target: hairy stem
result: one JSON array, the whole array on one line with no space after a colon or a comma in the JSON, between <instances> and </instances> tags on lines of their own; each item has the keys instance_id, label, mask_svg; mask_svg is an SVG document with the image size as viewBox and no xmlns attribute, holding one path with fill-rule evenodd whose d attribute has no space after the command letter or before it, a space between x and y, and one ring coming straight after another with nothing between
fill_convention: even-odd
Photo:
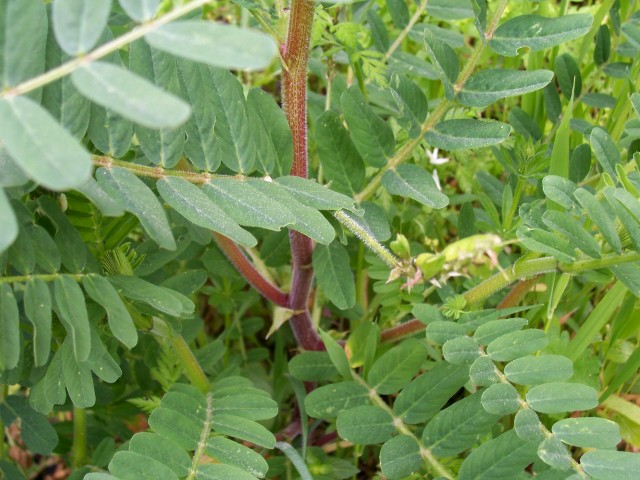
<instances>
[{"instance_id":1,"label":"hairy stem","mask_svg":"<svg viewBox=\"0 0 640 480\"><path fill-rule=\"evenodd\" d=\"M30 92L70 74L81 66L95 61L143 37L161 26L169 23L210 2L212 0L194 0L183 5L154 20L145 23L135 28L131 31L101 46L85 55L77 57L51 70L0 93L0 98L17 96Z\"/></svg>"},{"instance_id":2,"label":"hairy stem","mask_svg":"<svg viewBox=\"0 0 640 480\"><path fill-rule=\"evenodd\" d=\"M198 472L198 468L205 453L206 445L212 429L213 409L213 398L211 393L207 393L206 398L207 408L206 406L205 418L199 441L196 449L194 453L190 470L186 480L194 480L196 477Z\"/></svg>"},{"instance_id":3,"label":"hairy stem","mask_svg":"<svg viewBox=\"0 0 640 480\"><path fill-rule=\"evenodd\" d=\"M315 4L312 0L292 0L286 41L282 48L282 57L284 62L283 75L283 108L292 133L294 156L291 175L308 178L307 127L307 69ZM313 271L311 266L313 246L312 240L299 232L289 231L293 264L293 272L288 307L297 312L289 321L298 344L308 350L323 350L324 346L316 330L308 310L308 302L313 276Z\"/></svg>"},{"instance_id":4,"label":"hairy stem","mask_svg":"<svg viewBox=\"0 0 640 480\"><path fill-rule=\"evenodd\" d=\"M216 242L227 258L244 278L265 298L275 304L281 307L288 307L288 295L264 277L255 267L236 244L228 238L218 233L213 233Z\"/></svg>"}]
</instances>

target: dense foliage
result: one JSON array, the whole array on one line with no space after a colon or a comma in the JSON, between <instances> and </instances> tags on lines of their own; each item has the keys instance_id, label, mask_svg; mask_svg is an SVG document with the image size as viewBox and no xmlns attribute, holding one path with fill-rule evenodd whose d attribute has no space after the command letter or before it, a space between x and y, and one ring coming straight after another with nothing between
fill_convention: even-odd
<instances>
[{"instance_id":1,"label":"dense foliage","mask_svg":"<svg viewBox=\"0 0 640 480\"><path fill-rule=\"evenodd\" d=\"M326 479L635 479L640 471L640 302L640 13L636 1L366 0L352 3L268 0L0 0L0 477L8 480L58 478L95 480Z\"/></svg>"}]
</instances>

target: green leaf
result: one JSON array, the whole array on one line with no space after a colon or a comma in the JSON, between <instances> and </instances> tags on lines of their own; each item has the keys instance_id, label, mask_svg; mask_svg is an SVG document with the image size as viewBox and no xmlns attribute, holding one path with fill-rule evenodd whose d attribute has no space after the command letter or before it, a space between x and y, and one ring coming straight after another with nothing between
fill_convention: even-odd
<instances>
[{"instance_id":1,"label":"green leaf","mask_svg":"<svg viewBox=\"0 0 640 480\"><path fill-rule=\"evenodd\" d=\"M51 405L60 404L64 404L66 400L65 384L63 372L63 353L61 347L54 355L50 363L45 376L44 389L44 393L47 403L48 401Z\"/></svg>"},{"instance_id":2,"label":"green leaf","mask_svg":"<svg viewBox=\"0 0 640 480\"><path fill-rule=\"evenodd\" d=\"M424 33L424 45L431 61L437 72L440 79L443 83L445 90L445 96L451 101L454 97L454 86L457 80L459 72L459 61L455 50L445 42L438 38L429 30L425 28Z\"/></svg>"},{"instance_id":3,"label":"green leaf","mask_svg":"<svg viewBox=\"0 0 640 480\"><path fill-rule=\"evenodd\" d=\"M97 332L93 328L91 331L91 351L86 364L100 379L107 383L113 383L122 376L122 371L116 361L107 350Z\"/></svg>"},{"instance_id":4,"label":"green leaf","mask_svg":"<svg viewBox=\"0 0 640 480\"><path fill-rule=\"evenodd\" d=\"M282 210L290 212L295 218L295 223L290 228L304 234L315 241L324 245L330 244L335 237L335 230L333 226L321 213L299 202L288 190L276 183L271 181L254 179L248 179L252 186L280 204Z\"/></svg>"},{"instance_id":5,"label":"green leaf","mask_svg":"<svg viewBox=\"0 0 640 480\"><path fill-rule=\"evenodd\" d=\"M77 361L75 353L71 343L67 337L62 345L61 350L62 371L65 385L71 399L75 407L80 408L87 408L92 407L95 403L96 399L92 375L89 367L86 363Z\"/></svg>"},{"instance_id":6,"label":"green leaf","mask_svg":"<svg viewBox=\"0 0 640 480\"><path fill-rule=\"evenodd\" d=\"M609 59L611 51L611 38L609 28L607 25L600 25L598 30L596 34L595 40L594 53L593 58L596 65L600 66L607 62Z\"/></svg>"},{"instance_id":7,"label":"green leaf","mask_svg":"<svg viewBox=\"0 0 640 480\"><path fill-rule=\"evenodd\" d=\"M89 178L86 182L76 188L76 190L80 192L99 208L103 216L117 217L123 215L124 211L100 186L93 178Z\"/></svg>"},{"instance_id":8,"label":"green leaf","mask_svg":"<svg viewBox=\"0 0 640 480\"><path fill-rule=\"evenodd\" d=\"M621 31L623 35L636 50L640 50L640 28L636 22L626 22L621 26Z\"/></svg>"},{"instance_id":9,"label":"green leaf","mask_svg":"<svg viewBox=\"0 0 640 480\"><path fill-rule=\"evenodd\" d=\"M179 83L175 58L168 54L151 48L143 41L139 40L129 46L129 67L131 72L145 79L168 93L178 96L181 92ZM158 129L145 127L141 125L135 125L135 133L142 151L148 160L165 168L174 168L182 156L185 140L185 132L182 126Z\"/></svg>"},{"instance_id":10,"label":"green leaf","mask_svg":"<svg viewBox=\"0 0 640 480\"><path fill-rule=\"evenodd\" d=\"M205 88L205 93L194 92L193 96L199 94L198 101L204 102L208 114L216 117L212 128L216 138L210 138L211 130L208 132L200 130L200 135L209 142L213 142L213 151L205 150L206 158L211 155L221 157L222 163L234 171L242 173L250 173L254 167L256 153L242 85L229 71L210 67L194 66L192 62L180 61L179 65L183 80L191 89L198 88ZM202 127L207 125L213 120L207 119ZM198 87L198 83L193 82L202 81L202 86Z\"/></svg>"},{"instance_id":11,"label":"green leaf","mask_svg":"<svg viewBox=\"0 0 640 480\"><path fill-rule=\"evenodd\" d=\"M193 223L200 226L222 234L238 243L247 247L253 247L258 243L253 235L241 227L205 194L201 189L189 182L180 178L167 176L159 180L156 185L159 193L166 202L179 213Z\"/></svg>"},{"instance_id":12,"label":"green leaf","mask_svg":"<svg viewBox=\"0 0 640 480\"><path fill-rule=\"evenodd\" d=\"M121 116L110 110L92 103L91 108L90 120L87 133L91 141L100 152L115 158L122 158L129 150L133 134L133 125L131 121Z\"/></svg>"},{"instance_id":13,"label":"green leaf","mask_svg":"<svg viewBox=\"0 0 640 480\"><path fill-rule=\"evenodd\" d=\"M85 291L92 299L103 307L107 313L109 326L110 330L117 339L130 349L134 347L138 341L138 334L136 328L130 315L113 285L106 278L96 275L83 277L82 283Z\"/></svg>"},{"instance_id":14,"label":"green leaf","mask_svg":"<svg viewBox=\"0 0 640 480\"><path fill-rule=\"evenodd\" d=\"M359 192L364 187L365 173L365 167L362 159L343 124L338 113L332 110L327 110L317 119L315 127L315 136L319 157L327 179L331 181L332 188L347 195L351 196Z\"/></svg>"},{"instance_id":15,"label":"green leaf","mask_svg":"<svg viewBox=\"0 0 640 480\"><path fill-rule=\"evenodd\" d=\"M184 477L188 475L191 464L191 460L188 454L177 444L171 440L155 433L147 432L141 432L134 435L131 439L129 445L129 451L157 461L170 468L177 477Z\"/></svg>"},{"instance_id":16,"label":"green leaf","mask_svg":"<svg viewBox=\"0 0 640 480\"><path fill-rule=\"evenodd\" d=\"M536 329L517 331L502 336L493 341L488 345L487 350L488 355L495 361L509 361L543 349L548 344L548 340L544 331Z\"/></svg>"},{"instance_id":17,"label":"green leaf","mask_svg":"<svg viewBox=\"0 0 640 480\"><path fill-rule=\"evenodd\" d=\"M144 22L153 18L157 10L161 0L118 0L120 4L128 16L139 22Z\"/></svg>"},{"instance_id":18,"label":"green leaf","mask_svg":"<svg viewBox=\"0 0 640 480\"><path fill-rule=\"evenodd\" d=\"M118 66L104 62L93 62L76 69L71 76L72 80L77 89L85 96L95 103L111 110L145 127L155 129L176 127L184 123L189 117L191 113L190 106L177 97L162 90L146 80Z\"/></svg>"},{"instance_id":19,"label":"green leaf","mask_svg":"<svg viewBox=\"0 0 640 480\"><path fill-rule=\"evenodd\" d=\"M336 425L339 436L347 441L363 445L384 443L392 437L396 430L392 416L380 407L365 405L343 410L338 415Z\"/></svg>"},{"instance_id":20,"label":"green leaf","mask_svg":"<svg viewBox=\"0 0 640 480\"><path fill-rule=\"evenodd\" d=\"M501 99L514 96L518 96L538 90L546 86L553 78L553 72L548 70L536 70L532 71L499 69L491 69L478 72L466 81L462 89L457 95L459 102L469 107L484 108Z\"/></svg>"},{"instance_id":21,"label":"green leaf","mask_svg":"<svg viewBox=\"0 0 640 480\"><path fill-rule=\"evenodd\" d=\"M65 190L81 184L90 177L92 168L90 156L71 135L58 124L42 107L25 97L0 98L0 139L15 162L30 178L45 187L54 190Z\"/></svg>"},{"instance_id":22,"label":"green leaf","mask_svg":"<svg viewBox=\"0 0 640 480\"><path fill-rule=\"evenodd\" d=\"M479 386L489 386L500 381L499 371L492 360L487 356L480 356L474 361L469 369L469 377L473 383Z\"/></svg>"},{"instance_id":23,"label":"green leaf","mask_svg":"<svg viewBox=\"0 0 640 480\"><path fill-rule=\"evenodd\" d=\"M406 435L398 435L384 443L381 449L380 456L380 463L382 472L386 478L391 480L404 478L420 470L422 463L419 444L413 437Z\"/></svg>"},{"instance_id":24,"label":"green leaf","mask_svg":"<svg viewBox=\"0 0 640 480\"><path fill-rule=\"evenodd\" d=\"M289 174L293 161L293 146L291 132L285 114L275 101L272 96L260 88L253 88L247 93L247 108L250 119L255 128L253 134L256 145L256 152L258 156L258 161L261 165L263 173L279 177Z\"/></svg>"},{"instance_id":25,"label":"green leaf","mask_svg":"<svg viewBox=\"0 0 640 480\"><path fill-rule=\"evenodd\" d=\"M46 364L50 355L52 332L52 318L51 311L52 305L50 291L47 285L43 280L36 278L32 278L26 283L24 294L23 303L26 316L33 325L33 340L34 360L35 366L41 366Z\"/></svg>"},{"instance_id":26,"label":"green leaf","mask_svg":"<svg viewBox=\"0 0 640 480\"><path fill-rule=\"evenodd\" d=\"M173 471L158 460L129 451L118 451L109 464L109 471L121 480L149 480L162 478L164 480L178 480L177 476Z\"/></svg>"},{"instance_id":27,"label":"green leaf","mask_svg":"<svg viewBox=\"0 0 640 480\"><path fill-rule=\"evenodd\" d=\"M341 104L346 122L350 132L352 141L366 164L375 167L383 167L394 153L395 139L391 127L373 111L360 91L359 86L353 85L341 95Z\"/></svg>"},{"instance_id":28,"label":"green leaf","mask_svg":"<svg viewBox=\"0 0 640 480\"><path fill-rule=\"evenodd\" d=\"M263 478L266 474L268 470L268 464L260 454L245 446L223 437L213 437L208 440L205 449L206 454L216 459L221 462L241 467L248 472L259 478Z\"/></svg>"},{"instance_id":29,"label":"green leaf","mask_svg":"<svg viewBox=\"0 0 640 480\"><path fill-rule=\"evenodd\" d=\"M233 178L214 178L203 186L203 190L211 200L215 203L228 215L241 225L259 227L277 231L282 227L294 224L296 220L294 216L290 211L283 209L281 204L255 188L248 182L239 181Z\"/></svg>"},{"instance_id":30,"label":"green leaf","mask_svg":"<svg viewBox=\"0 0 640 480\"><path fill-rule=\"evenodd\" d=\"M18 235L18 224L8 199L3 189L0 188L0 221L4 227L0 231L0 253L7 249L15 240Z\"/></svg>"},{"instance_id":31,"label":"green leaf","mask_svg":"<svg viewBox=\"0 0 640 480\"><path fill-rule=\"evenodd\" d=\"M388 351L375 361L369 372L367 379L368 384L377 392L384 395L396 393L410 382L413 377L419 370L426 358L426 348L423 342L413 339L409 339Z\"/></svg>"},{"instance_id":32,"label":"green leaf","mask_svg":"<svg viewBox=\"0 0 640 480\"><path fill-rule=\"evenodd\" d=\"M219 433L247 441L266 448L273 448L276 440L273 434L259 423L244 418L231 415L214 415L212 424L215 431Z\"/></svg>"},{"instance_id":33,"label":"green leaf","mask_svg":"<svg viewBox=\"0 0 640 480\"><path fill-rule=\"evenodd\" d=\"M25 398L14 395L11 395L6 397L0 405L0 414L6 427L11 425L15 420L20 419L20 436L26 446L31 452L43 455L50 455L58 443L58 437L56 432L53 427L49 422L46 416L33 410L29 405Z\"/></svg>"},{"instance_id":34,"label":"green leaf","mask_svg":"<svg viewBox=\"0 0 640 480\"><path fill-rule=\"evenodd\" d=\"M63 50L68 54L74 56L88 53L96 44L106 26L111 7L111 0L56 0L53 5L53 26L57 41Z\"/></svg>"},{"instance_id":35,"label":"green leaf","mask_svg":"<svg viewBox=\"0 0 640 480\"><path fill-rule=\"evenodd\" d=\"M464 366L453 365L446 362L439 362L432 368L412 381L400 392L393 405L395 415L401 418L405 423L414 424L425 422L434 416L447 402L468 380L468 367Z\"/></svg>"},{"instance_id":36,"label":"green leaf","mask_svg":"<svg viewBox=\"0 0 640 480\"><path fill-rule=\"evenodd\" d=\"M526 441L541 440L543 437L543 426L540 421L536 412L528 408L524 408L517 412L514 421L514 428L519 438Z\"/></svg>"},{"instance_id":37,"label":"green leaf","mask_svg":"<svg viewBox=\"0 0 640 480\"><path fill-rule=\"evenodd\" d=\"M352 381L335 383L319 387L308 394L305 399L305 405L307 413L311 416L316 418L331 419L336 418L340 412L359 406L366 405L370 403L369 389Z\"/></svg>"},{"instance_id":38,"label":"green leaf","mask_svg":"<svg viewBox=\"0 0 640 480\"><path fill-rule=\"evenodd\" d=\"M459 20L473 17L474 13L468 0L431 0L428 4L427 9L428 13L436 18L444 20Z\"/></svg>"},{"instance_id":39,"label":"green leaf","mask_svg":"<svg viewBox=\"0 0 640 480\"><path fill-rule=\"evenodd\" d=\"M571 467L571 457L565 445L560 442L553 434L543 440L538 447L538 455L543 461L554 469L559 470L569 470Z\"/></svg>"},{"instance_id":40,"label":"green leaf","mask_svg":"<svg viewBox=\"0 0 640 480\"><path fill-rule=\"evenodd\" d=\"M544 355L540 356L527 356L516 359L507 364L504 369L504 373L508 380L514 383L524 385L534 385L548 382L569 380L573 374L573 363L566 357L558 355Z\"/></svg>"},{"instance_id":41,"label":"green leaf","mask_svg":"<svg viewBox=\"0 0 640 480\"><path fill-rule=\"evenodd\" d=\"M519 477L527 466L536 460L537 441L529 442L520 440L512 429L474 449L463 462L459 471L459 480L513 480Z\"/></svg>"},{"instance_id":42,"label":"green leaf","mask_svg":"<svg viewBox=\"0 0 640 480\"><path fill-rule=\"evenodd\" d=\"M319 184L315 181L295 176L284 176L276 179L275 182L285 188L301 203L312 208L320 210L340 210L344 209L354 211L356 210L352 199L344 194L335 192Z\"/></svg>"},{"instance_id":43,"label":"green leaf","mask_svg":"<svg viewBox=\"0 0 640 480\"><path fill-rule=\"evenodd\" d=\"M548 18L537 15L532 14L528 15L522 15L509 19L498 27L489 43L490 48L500 55L509 56L518 56L518 50L523 47L528 47L531 52L539 51L568 42L581 37L589 31L594 18L589 14L581 14L565 15L554 18Z\"/></svg>"},{"instance_id":44,"label":"green leaf","mask_svg":"<svg viewBox=\"0 0 640 480\"><path fill-rule=\"evenodd\" d=\"M198 480L225 480L229 479L236 480L255 480L255 477L242 469L233 465L219 464L206 464L198 466L195 479Z\"/></svg>"},{"instance_id":45,"label":"green leaf","mask_svg":"<svg viewBox=\"0 0 640 480\"><path fill-rule=\"evenodd\" d=\"M461 336L447 341L443 346L442 350L444 358L450 363L458 365L462 364L469 365L473 363L475 359L479 357L482 353L477 343L473 338L466 336Z\"/></svg>"},{"instance_id":46,"label":"green leaf","mask_svg":"<svg viewBox=\"0 0 640 480\"><path fill-rule=\"evenodd\" d=\"M596 127L591 130L590 138L590 142L595 155L604 172L608 173L613 179L617 178L615 171L617 165L621 163L621 156L618 148L607 131L600 127Z\"/></svg>"},{"instance_id":47,"label":"green leaf","mask_svg":"<svg viewBox=\"0 0 640 480\"><path fill-rule=\"evenodd\" d=\"M574 197L574 193L577 188L576 184L570 180L556 175L546 175L542 181L542 187L546 196L553 201L568 210L572 209L577 204Z\"/></svg>"},{"instance_id":48,"label":"green leaf","mask_svg":"<svg viewBox=\"0 0 640 480\"><path fill-rule=\"evenodd\" d=\"M336 376L338 373L329 356L326 352L310 352L303 352L293 357L289 362L289 372L295 378L302 381L311 381L315 382L329 380Z\"/></svg>"},{"instance_id":49,"label":"green leaf","mask_svg":"<svg viewBox=\"0 0 640 480\"><path fill-rule=\"evenodd\" d=\"M262 395L246 394L232 395L216 398L214 409L215 414L226 414L233 415L253 420L264 420L272 418L276 416L278 412L278 404L272 399Z\"/></svg>"},{"instance_id":50,"label":"green leaf","mask_svg":"<svg viewBox=\"0 0 640 480\"><path fill-rule=\"evenodd\" d=\"M631 101L635 111L637 115L640 115L640 93L636 92L631 95Z\"/></svg>"},{"instance_id":51,"label":"green leaf","mask_svg":"<svg viewBox=\"0 0 640 480\"><path fill-rule=\"evenodd\" d=\"M596 480L609 480L613 478L617 480L634 480L640 470L640 456L636 453L611 450L596 450L585 453L581 458L580 463L585 471Z\"/></svg>"},{"instance_id":52,"label":"green leaf","mask_svg":"<svg viewBox=\"0 0 640 480\"><path fill-rule=\"evenodd\" d=\"M401 165L394 169L387 170L382 178L382 185L392 194L399 195L411 198L431 208L443 208L448 205L449 201L448 197L438 190L437 186L431 175L421 168L416 165Z\"/></svg>"},{"instance_id":53,"label":"green leaf","mask_svg":"<svg viewBox=\"0 0 640 480\"><path fill-rule=\"evenodd\" d=\"M533 410L543 413L555 413L570 412L576 410L588 410L594 408L598 405L596 390L586 385L573 383L552 382L536 386L530 389L526 396L526 399L529 405Z\"/></svg>"},{"instance_id":54,"label":"green leaf","mask_svg":"<svg viewBox=\"0 0 640 480\"><path fill-rule=\"evenodd\" d=\"M576 257L575 247L569 242L563 238L555 234L536 228L531 228L523 224L517 229L516 234L518 238L527 249L537 252L545 253L553 256L562 262L569 263L573 263Z\"/></svg>"},{"instance_id":55,"label":"green leaf","mask_svg":"<svg viewBox=\"0 0 640 480\"><path fill-rule=\"evenodd\" d=\"M565 53L555 58L554 69L558 83L563 94L568 99L580 97L582 89L582 80L579 67L574 58L569 53Z\"/></svg>"},{"instance_id":56,"label":"green leaf","mask_svg":"<svg viewBox=\"0 0 640 480\"><path fill-rule=\"evenodd\" d=\"M340 374L345 378L351 378L351 368L346 354L343 348L326 332L318 330L326 350L332 362Z\"/></svg>"},{"instance_id":57,"label":"green leaf","mask_svg":"<svg viewBox=\"0 0 640 480\"><path fill-rule=\"evenodd\" d=\"M194 20L172 22L163 26L146 35L145 40L154 47L180 57L213 66L227 69L250 70L258 70L263 69L270 65L277 52L277 45L272 37L264 33L257 31L225 24Z\"/></svg>"},{"instance_id":58,"label":"green leaf","mask_svg":"<svg viewBox=\"0 0 640 480\"><path fill-rule=\"evenodd\" d=\"M549 210L544 213L542 219L544 223L548 226L551 231L557 231L566 235L570 242L586 254L593 258L600 258L600 246L593 236L572 216L564 212Z\"/></svg>"},{"instance_id":59,"label":"green leaf","mask_svg":"<svg viewBox=\"0 0 640 480\"><path fill-rule=\"evenodd\" d=\"M70 275L59 275L54 282L54 294L55 302L59 311L60 319L71 338L71 343L75 357L78 362L84 362L89 356L91 345L90 326L83 293L77 282Z\"/></svg>"},{"instance_id":60,"label":"green leaf","mask_svg":"<svg viewBox=\"0 0 640 480\"><path fill-rule=\"evenodd\" d=\"M574 196L587 213L590 219L599 229L605 239L616 253L620 254L622 250L622 245L615 226L615 217L605 206L603 201L599 201L596 197L583 188L579 188L574 192Z\"/></svg>"},{"instance_id":61,"label":"green leaf","mask_svg":"<svg viewBox=\"0 0 640 480\"><path fill-rule=\"evenodd\" d=\"M553 425L552 430L555 436L563 442L577 447L588 448L615 448L617 444L621 441L620 428L616 423L610 420L596 417L581 417L577 418L568 418L560 420Z\"/></svg>"},{"instance_id":62,"label":"green leaf","mask_svg":"<svg viewBox=\"0 0 640 480\"><path fill-rule=\"evenodd\" d=\"M482 436L489 432L501 416L489 413L482 407L481 401L482 391L477 392L460 400L438 413L427 425L423 432L422 439L425 447L431 449L434 455L441 457L453 456L472 446Z\"/></svg>"},{"instance_id":63,"label":"green leaf","mask_svg":"<svg viewBox=\"0 0 640 480\"><path fill-rule=\"evenodd\" d=\"M426 97L420 86L405 76L394 71L391 76L389 90L399 111L398 123L405 129L409 131L410 138L417 138L421 132L422 124L425 120L428 113L428 102Z\"/></svg>"},{"instance_id":64,"label":"green leaf","mask_svg":"<svg viewBox=\"0 0 640 480\"><path fill-rule=\"evenodd\" d=\"M176 246L165 212L156 197L143 181L126 169L116 167L114 168L99 168L96 173L96 177L100 185L116 202L121 208L134 214L140 221L146 232L162 247L168 250L174 250Z\"/></svg>"},{"instance_id":65,"label":"green leaf","mask_svg":"<svg viewBox=\"0 0 640 480\"><path fill-rule=\"evenodd\" d=\"M45 70L46 41L48 32L48 23L46 7L43 2L29 2L3 1L0 10L0 51L4 52L0 60L0 89L10 88L39 75ZM37 103L40 99L41 90L29 94ZM0 126L0 132L4 129ZM4 112L0 118L4 116Z\"/></svg>"},{"instance_id":66,"label":"green leaf","mask_svg":"<svg viewBox=\"0 0 640 480\"><path fill-rule=\"evenodd\" d=\"M428 324L426 331L426 338L440 345L444 345L449 340L463 336L466 334L466 330L463 325L450 321L437 321Z\"/></svg>"},{"instance_id":67,"label":"green leaf","mask_svg":"<svg viewBox=\"0 0 640 480\"><path fill-rule=\"evenodd\" d=\"M520 397L516 389L510 383L495 383L483 391L481 399L483 408L488 412L499 415L506 415L514 413L520 408Z\"/></svg>"},{"instance_id":68,"label":"green leaf","mask_svg":"<svg viewBox=\"0 0 640 480\"><path fill-rule=\"evenodd\" d=\"M527 324L527 320L520 318L512 318L508 319L502 319L490 321L479 326L474 333L473 337L479 345L488 345L494 340L503 335L520 330Z\"/></svg>"},{"instance_id":69,"label":"green leaf","mask_svg":"<svg viewBox=\"0 0 640 480\"><path fill-rule=\"evenodd\" d=\"M166 288L155 285L135 276L111 276L107 278L117 288L119 293L130 299L144 303L159 311L172 316L180 316L183 312L183 308L182 303L179 298L179 294Z\"/></svg>"},{"instance_id":70,"label":"green leaf","mask_svg":"<svg viewBox=\"0 0 640 480\"><path fill-rule=\"evenodd\" d=\"M350 261L349 256L345 248L339 242L335 241L327 246L321 245L317 245L313 252L312 263L317 280L320 287L328 299L338 308L344 310L353 307L355 303L355 283L353 275L350 268Z\"/></svg>"},{"instance_id":71,"label":"green leaf","mask_svg":"<svg viewBox=\"0 0 640 480\"><path fill-rule=\"evenodd\" d=\"M433 146L445 150L472 149L494 145L502 142L508 138L510 133L510 128L507 124L495 121L487 120L465 119L454 119L443 121L439 123L431 130L425 134L425 138L428 143Z\"/></svg>"}]
</instances>

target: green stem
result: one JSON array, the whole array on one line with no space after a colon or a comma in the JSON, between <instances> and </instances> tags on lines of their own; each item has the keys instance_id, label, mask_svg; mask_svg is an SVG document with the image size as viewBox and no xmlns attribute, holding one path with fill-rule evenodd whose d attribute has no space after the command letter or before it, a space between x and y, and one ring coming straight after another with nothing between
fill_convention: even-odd
<instances>
[{"instance_id":1,"label":"green stem","mask_svg":"<svg viewBox=\"0 0 640 480\"><path fill-rule=\"evenodd\" d=\"M87 436L86 413L85 409L74 407L73 412L73 434L72 457L72 461L75 466L80 466L84 464L87 452Z\"/></svg>"},{"instance_id":2,"label":"green stem","mask_svg":"<svg viewBox=\"0 0 640 480\"><path fill-rule=\"evenodd\" d=\"M518 209L519 203L523 188L524 184L522 177L518 176L517 181L512 200L512 203L506 217L504 221L504 230L507 231L511 228L513 220Z\"/></svg>"},{"instance_id":3,"label":"green stem","mask_svg":"<svg viewBox=\"0 0 640 480\"><path fill-rule=\"evenodd\" d=\"M360 376L356 372L352 371L352 376L356 382L365 387L369 392L369 397L373 404L384 410L390 415L393 420L393 424L399 433L412 437L420 447L420 453L422 458L428 462L434 472L439 476L449 479L455 478L453 474L445 467L441 464L433 454L430 449L426 448L417 436L413 432L402 420L401 418L396 416L394 412L372 387Z\"/></svg>"},{"instance_id":4,"label":"green stem","mask_svg":"<svg viewBox=\"0 0 640 480\"><path fill-rule=\"evenodd\" d=\"M188 475L185 480L193 480L197 477L198 467L205 452L206 445L212 429L213 405L213 399L211 393L207 393L206 398L207 408L206 406L205 418L199 441L193 456L190 470Z\"/></svg>"},{"instance_id":5,"label":"green stem","mask_svg":"<svg viewBox=\"0 0 640 480\"><path fill-rule=\"evenodd\" d=\"M401 267L402 265L402 261L382 245L371 232L364 228L345 213L342 211L334 212L334 217L354 234L383 261L392 268Z\"/></svg>"},{"instance_id":6,"label":"green stem","mask_svg":"<svg viewBox=\"0 0 640 480\"><path fill-rule=\"evenodd\" d=\"M392 44L388 49L381 61L386 62L395 51L402 43L413 27L418 21L425 10L427 6L429 0L422 0L413 16L411 18L409 22L402 31Z\"/></svg>"},{"instance_id":7,"label":"green stem","mask_svg":"<svg viewBox=\"0 0 640 480\"><path fill-rule=\"evenodd\" d=\"M0 98L8 98L25 94L70 74L81 66L88 64L108 55L141 38L162 26L169 23L210 2L212 0L194 0L171 11L161 17L138 26L131 31L101 46L85 55L77 57L51 70L7 90L0 92Z\"/></svg>"},{"instance_id":8,"label":"green stem","mask_svg":"<svg viewBox=\"0 0 640 480\"><path fill-rule=\"evenodd\" d=\"M175 333L167 323L156 317L153 318L153 333L170 342L171 345L180 360L185 375L193 385L203 392L206 393L210 391L211 385L195 356L182 336Z\"/></svg>"},{"instance_id":9,"label":"green stem","mask_svg":"<svg viewBox=\"0 0 640 480\"><path fill-rule=\"evenodd\" d=\"M12 276L0 277L0 284L7 283L25 283L33 279L38 279L47 282L53 282L58 278L63 275L70 277L77 281L81 281L83 277L93 274L80 274L54 273L52 274L35 274Z\"/></svg>"}]
</instances>

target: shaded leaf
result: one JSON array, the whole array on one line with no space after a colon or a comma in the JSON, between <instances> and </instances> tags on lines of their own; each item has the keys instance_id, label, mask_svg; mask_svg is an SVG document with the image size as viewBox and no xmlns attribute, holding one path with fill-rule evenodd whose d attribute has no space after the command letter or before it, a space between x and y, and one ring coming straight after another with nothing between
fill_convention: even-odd
<instances>
[{"instance_id":1,"label":"shaded leaf","mask_svg":"<svg viewBox=\"0 0 640 480\"><path fill-rule=\"evenodd\" d=\"M431 130L425 134L426 141L432 146L446 150L470 149L483 147L497 144L502 142L508 138L510 133L510 126L501 122L486 120L464 119L453 119L443 121L439 123Z\"/></svg>"},{"instance_id":2,"label":"shaded leaf","mask_svg":"<svg viewBox=\"0 0 640 480\"><path fill-rule=\"evenodd\" d=\"M501 99L521 95L538 90L546 86L553 79L553 72L548 70L537 70L531 71L499 69L489 69L480 71L467 80L462 89L457 95L457 99L464 105L479 108L483 108Z\"/></svg>"},{"instance_id":3,"label":"shaded leaf","mask_svg":"<svg viewBox=\"0 0 640 480\"><path fill-rule=\"evenodd\" d=\"M350 263L349 256L345 248L339 243L335 241L326 246L322 245L317 245L313 252L313 268L320 287L329 300L340 309L344 310L352 307L355 303L355 283L353 275L350 268Z\"/></svg>"},{"instance_id":4,"label":"shaded leaf","mask_svg":"<svg viewBox=\"0 0 640 480\"><path fill-rule=\"evenodd\" d=\"M443 208L448 205L449 201L448 197L441 192L430 174L416 165L405 164L401 165L394 169L387 170L382 178L382 185L392 194L399 195L411 198L431 208Z\"/></svg>"}]
</instances>

